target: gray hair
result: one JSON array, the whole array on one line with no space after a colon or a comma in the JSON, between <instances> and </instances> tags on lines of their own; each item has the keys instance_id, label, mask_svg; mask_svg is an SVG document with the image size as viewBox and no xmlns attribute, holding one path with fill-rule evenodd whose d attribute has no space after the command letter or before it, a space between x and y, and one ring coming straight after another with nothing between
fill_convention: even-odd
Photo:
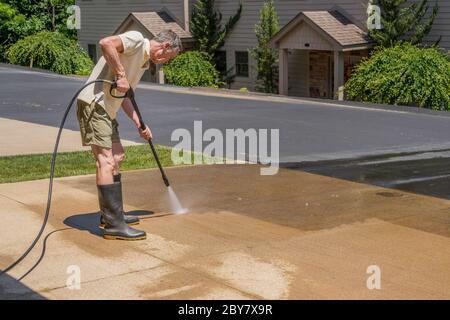
<instances>
[{"instance_id":1,"label":"gray hair","mask_svg":"<svg viewBox=\"0 0 450 320\"><path fill-rule=\"evenodd\" d=\"M165 29L157 34L152 40L153 40L160 43L167 42L169 43L172 49L178 51L182 51L182 44L180 39L178 35L170 29Z\"/></svg>"}]
</instances>

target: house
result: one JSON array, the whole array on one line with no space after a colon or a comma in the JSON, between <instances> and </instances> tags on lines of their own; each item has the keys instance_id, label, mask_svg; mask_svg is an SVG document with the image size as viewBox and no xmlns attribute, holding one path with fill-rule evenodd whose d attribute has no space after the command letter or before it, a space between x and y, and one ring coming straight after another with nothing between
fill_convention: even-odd
<instances>
[{"instance_id":1,"label":"house","mask_svg":"<svg viewBox=\"0 0 450 320\"><path fill-rule=\"evenodd\" d=\"M76 0L76 5L80 6L81 14L81 28L78 32L78 37L80 45L86 49L91 57L95 61L101 53L99 52L98 43L101 38L122 31L127 27L135 28L142 31L150 27L138 20L151 20L144 17L138 17L136 13L160 13L160 18L168 23L168 27L173 27L175 22L179 26L178 30L189 32L189 20L188 15L192 7L195 0ZM134 17L130 17L130 13L134 13ZM160 24L161 20L156 22Z\"/></svg>"},{"instance_id":2,"label":"house","mask_svg":"<svg viewBox=\"0 0 450 320\"><path fill-rule=\"evenodd\" d=\"M272 39L272 45L279 50L280 58L280 93L295 96L334 98L339 88L349 76L351 68L367 55L372 45L366 33L367 10L368 0L274 0L280 20L281 31ZM87 49L92 58L96 58L99 54L97 44L100 38L128 28L143 29L150 36L154 27L148 24L150 15L157 19L156 15L160 15L159 24L166 19L165 23L176 24L178 32L186 32L184 42L191 43L189 37L189 18L196 0L76 0L81 9L81 29L79 33L80 44ZM248 54L248 49L255 46L257 42L253 29L259 18L259 12L265 0L216 0L216 7L223 15L223 21L236 12L239 2L243 4L242 16L219 52L224 57L224 68L234 67L236 75L232 88L238 89L244 87L254 89L256 76L255 63ZM441 37L440 46L450 50L450 0L439 0L440 10L432 30L425 40L426 44L432 44ZM146 76L146 80L159 82L161 77L154 74Z\"/></svg>"},{"instance_id":3,"label":"house","mask_svg":"<svg viewBox=\"0 0 450 320\"><path fill-rule=\"evenodd\" d=\"M322 11L302 11L279 31L271 40L271 45L279 50L279 93L285 95L296 93L301 96L306 96L318 98L331 98L338 95L338 90L345 82L350 75L352 67L359 62L361 58L368 55L368 51L374 44L364 30L355 24L338 10ZM302 70L301 75L291 72L298 69ZM290 81L294 81L294 85L290 85ZM295 69L295 63L300 67Z\"/></svg>"}]
</instances>

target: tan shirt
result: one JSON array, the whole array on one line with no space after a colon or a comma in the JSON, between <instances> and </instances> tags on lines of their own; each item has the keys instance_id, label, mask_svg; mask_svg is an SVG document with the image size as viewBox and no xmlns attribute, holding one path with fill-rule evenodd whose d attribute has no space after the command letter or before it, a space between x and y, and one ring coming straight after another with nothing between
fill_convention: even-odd
<instances>
[{"instance_id":1,"label":"tan shirt","mask_svg":"<svg viewBox=\"0 0 450 320\"><path fill-rule=\"evenodd\" d=\"M124 52L119 54L119 59L125 70L131 88L135 89L144 73L149 68L150 48L150 43L148 39L145 39L141 33L137 31L131 31L118 35L123 42ZM110 95L110 84L95 83L84 89L79 95L78 99L90 104L95 100L106 110L111 119L115 119L118 110L121 106L123 99L115 98ZM87 82L100 79L114 80L115 76L108 66L103 55L94 68ZM121 96L124 94L117 91L113 95Z\"/></svg>"}]
</instances>

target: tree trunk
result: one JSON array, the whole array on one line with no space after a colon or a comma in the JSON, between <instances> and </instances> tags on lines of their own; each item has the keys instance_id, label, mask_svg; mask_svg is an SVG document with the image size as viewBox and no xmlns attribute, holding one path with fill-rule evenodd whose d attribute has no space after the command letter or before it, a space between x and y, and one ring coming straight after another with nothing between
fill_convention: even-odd
<instances>
[{"instance_id":1,"label":"tree trunk","mask_svg":"<svg viewBox=\"0 0 450 320\"><path fill-rule=\"evenodd\" d=\"M56 28L55 23L55 7L52 3L52 31L55 31Z\"/></svg>"}]
</instances>

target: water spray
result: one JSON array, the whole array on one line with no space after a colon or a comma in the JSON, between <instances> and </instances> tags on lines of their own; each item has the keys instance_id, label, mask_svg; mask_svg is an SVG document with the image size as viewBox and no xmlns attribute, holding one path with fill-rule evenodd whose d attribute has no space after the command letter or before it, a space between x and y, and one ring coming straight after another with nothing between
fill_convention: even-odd
<instances>
[{"instance_id":1,"label":"water spray","mask_svg":"<svg viewBox=\"0 0 450 320\"><path fill-rule=\"evenodd\" d=\"M168 189L169 200L172 212L176 214L183 214L188 211L184 208L183 208L175 192L171 186L159 159L158 155L154 146L151 137L148 142L152 152L161 174L164 183ZM131 87L127 93L126 93L125 97L129 98L139 119L139 123L141 130L145 130L147 126L144 122L135 98L134 90Z\"/></svg>"}]
</instances>

